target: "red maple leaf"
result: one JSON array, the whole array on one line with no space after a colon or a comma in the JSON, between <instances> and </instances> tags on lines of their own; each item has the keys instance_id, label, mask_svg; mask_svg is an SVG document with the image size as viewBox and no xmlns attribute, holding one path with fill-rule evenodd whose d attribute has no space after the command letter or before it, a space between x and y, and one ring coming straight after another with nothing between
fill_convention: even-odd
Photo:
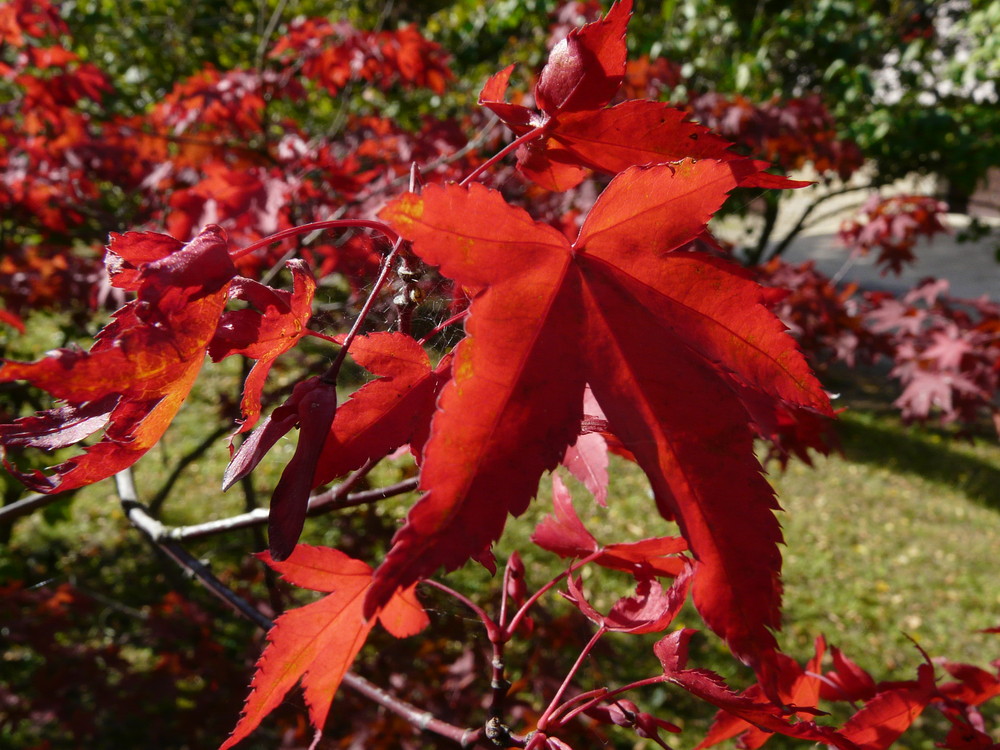
<instances>
[{"instance_id":1,"label":"red maple leaf","mask_svg":"<svg viewBox=\"0 0 1000 750\"><path fill-rule=\"evenodd\" d=\"M260 401L266 378L276 358L290 349L308 332L306 326L312 314L312 303L317 283L305 262L293 259L286 263L293 276L293 288L291 292L275 289L250 279L238 277L230 288L229 297L249 302L254 307L225 312L207 349L212 359L217 362L228 356L239 354L258 360L246 378L241 406L243 421L239 433L251 429L259 418L261 406Z\"/></svg>"},{"instance_id":2,"label":"red maple leaf","mask_svg":"<svg viewBox=\"0 0 1000 750\"><path fill-rule=\"evenodd\" d=\"M747 162L702 161L629 169L614 179L592 208L575 243L481 185L430 187L422 195L404 194L380 213L424 260L464 287L472 298L465 339L456 347L452 379L442 390L422 466L421 487L428 492L412 509L371 589L369 607L442 566L453 569L486 549L501 534L507 514L522 514L536 490L541 474L557 465L579 430L584 386L589 383L614 432L650 478L658 509L665 518L676 519L698 562L693 599L707 622L742 659L755 664L776 645L769 628L779 627L780 529L772 511L778 507L753 455L749 416L738 393L745 387L829 414L829 401L780 322L765 308L762 288L724 261L692 253L671 253L703 232L707 220L742 178Z\"/></svg>"},{"instance_id":3,"label":"red maple leaf","mask_svg":"<svg viewBox=\"0 0 1000 750\"><path fill-rule=\"evenodd\" d=\"M418 458L425 441L436 396L449 371L451 358L447 356L432 370L427 354L415 340L405 334L385 332L356 337L349 348L353 359L379 378L357 390L338 410L335 390L314 377L296 385L291 396L257 427L235 453L223 477L224 490L250 473L279 439L296 427L301 429L293 460L286 467L273 494L269 517L270 551L275 560L285 560L299 538L307 514L310 491L408 443Z\"/></svg>"},{"instance_id":4,"label":"red maple leaf","mask_svg":"<svg viewBox=\"0 0 1000 750\"><path fill-rule=\"evenodd\" d=\"M887 750L912 724L935 695L933 667L929 664L922 664L918 669L918 679L897 684L885 683L879 686L879 692L845 723L840 732L862 750Z\"/></svg>"},{"instance_id":5,"label":"red maple leaf","mask_svg":"<svg viewBox=\"0 0 1000 750\"><path fill-rule=\"evenodd\" d=\"M671 624L678 614L686 599L690 581L690 567L686 566L666 592L656 580L648 578L637 581L635 597L623 597L614 604L607 615L601 615L585 598L579 581L571 576L567 582L567 591L562 595L577 607L589 619L607 630L637 634L661 632Z\"/></svg>"},{"instance_id":6,"label":"red maple leaf","mask_svg":"<svg viewBox=\"0 0 1000 750\"><path fill-rule=\"evenodd\" d=\"M778 654L774 664L777 675L777 694L783 704L805 709L797 712L799 717L805 719L811 714L820 713L812 708L817 705L820 695L821 680L819 676L826 645L822 636L816 639L815 655L804 668L785 654ZM704 740L697 746L696 750L713 746L727 739L740 735L738 747L750 750L761 747L773 736L772 732L763 730L743 718L721 709ZM755 684L740 693L741 697L756 702L767 701L761 685Z\"/></svg>"},{"instance_id":7,"label":"red maple leaf","mask_svg":"<svg viewBox=\"0 0 1000 750\"><path fill-rule=\"evenodd\" d=\"M258 726L263 718L280 704L287 692L301 680L311 722L314 727L322 728L339 685L377 621L399 639L421 631L430 622L411 588L395 595L371 617L365 618L362 613L363 601L372 579L371 567L334 549L299 545L285 562L276 562L265 552L258 557L296 586L329 593L325 598L286 613L277 619L268 634L268 643L257 663L257 669L239 722L220 750L232 747L245 738Z\"/></svg>"},{"instance_id":8,"label":"red maple leaf","mask_svg":"<svg viewBox=\"0 0 1000 750\"><path fill-rule=\"evenodd\" d=\"M542 132L518 151L518 168L531 179L550 190L560 191L572 188L584 179L588 168L615 175L631 166L670 162L688 157L747 161L729 149L732 144L703 126L688 120L689 112L661 103L635 99L605 109L620 87L626 72L625 32L632 9L631 0L614 4L605 18L573 31L554 47L538 79L534 94L540 113L505 100L513 64L490 78L480 94L479 103L495 112L519 137L537 129ZM761 187L793 187L807 184L768 174L759 169L742 173L743 185Z\"/></svg>"},{"instance_id":9,"label":"red maple leaf","mask_svg":"<svg viewBox=\"0 0 1000 750\"><path fill-rule=\"evenodd\" d=\"M686 668L688 643L695 631L685 628L673 632L654 645L654 650L664 669L665 679L678 685L699 698L715 705L734 717L761 730L837 747L843 750L858 750L858 746L851 740L829 727L820 726L809 720L792 722L784 714L784 709L774 704L755 700L753 696L733 692L717 674L708 670Z\"/></svg>"},{"instance_id":10,"label":"red maple leaf","mask_svg":"<svg viewBox=\"0 0 1000 750\"><path fill-rule=\"evenodd\" d=\"M23 379L67 404L0 426L0 449L31 447L52 450L69 446L102 429L103 438L77 455L53 467L51 477L37 470L22 473L3 458L8 469L33 490L46 493L72 489L104 479L132 465L159 440L184 401L204 361L206 349L226 303L229 284L236 273L225 236L218 227L210 227L186 245L165 235L133 233L113 235L106 262L114 286L137 292L137 299L118 310L109 324L98 334L89 352L63 348L34 363L6 362L0 370L0 383Z\"/></svg>"}]
</instances>

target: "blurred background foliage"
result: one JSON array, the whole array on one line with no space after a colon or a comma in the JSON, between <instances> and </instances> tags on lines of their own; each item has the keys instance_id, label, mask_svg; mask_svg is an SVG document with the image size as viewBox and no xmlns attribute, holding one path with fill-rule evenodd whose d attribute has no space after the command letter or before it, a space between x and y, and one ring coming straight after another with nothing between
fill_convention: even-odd
<instances>
[{"instance_id":1,"label":"blurred background foliage","mask_svg":"<svg viewBox=\"0 0 1000 750\"><path fill-rule=\"evenodd\" d=\"M155 735L156 747L211 747L234 724L261 637L145 548L120 516L111 487L99 484L18 523L0 556L0 613L8 624L0 689L0 748L138 747ZM658 96L679 103L713 92L761 103L817 95L833 115L838 137L858 143L877 185L914 172L940 175L956 209L1000 162L1000 33L1000 3L996 0L757 0L637 0L629 37L630 57L670 60ZM872 670L907 667L891 676L909 678L919 657L895 630L880 640L886 601L855 601L844 586L823 587L829 570L864 587L871 569L861 553L870 548L902 549L909 544L951 557L885 575L899 612L925 620L911 629L920 640L956 658L973 658L982 640L968 635L967 611L986 596L993 568L984 542L997 536L997 449L979 444L964 458L928 449L910 464L867 466L876 446L914 444L912 431L876 414L891 439L856 425L844 438L849 458L823 461L817 474L796 463L781 484L790 508L788 567L790 652L804 660L816 630L842 634L837 645L868 650ZM443 93L349 85L336 97L309 97L309 111L283 111L315 133L337 127L340 112L373 112L413 125L426 113L443 119L468 115L486 78L508 64L518 64L512 84L525 95L551 44L567 30L607 10L597 2L558 4L545 0L415 0L364 4L339 0L67 0L58 6L73 34L69 48L104 71L114 84L95 116L130 116L147 112L181 81L210 65L220 70L262 68L273 45L298 17L324 17L370 31L414 24L451 54L454 79ZM475 718L477 692L462 681L486 674L477 637L458 608L431 600L438 641L405 644L415 655L371 654L386 685L392 680L451 679ZM238 392L238 373L228 382L212 381L139 471L140 486L152 490L166 482L175 459L193 452L223 400L222 391ZM260 567L246 559L246 550L264 546L259 534L246 533L198 545L195 552L262 609L276 611L293 600L287 589L270 599ZM370 555L372 532L391 530L406 508L402 501L382 509L312 525L310 540ZM227 457L221 443L191 467L165 507L165 520L176 523L204 521L207 487L215 487ZM77 320L37 316L25 341L0 328L0 349L22 359L88 335ZM301 705L289 700L281 716L246 747L302 746L310 740ZM525 691L565 669L573 650L545 653L545 640L525 645L527 670L534 665L536 682L522 680ZM925 520L931 492L962 522L983 531L974 545L940 522L918 536L907 526ZM815 520L815 487L857 503L845 517ZM648 504L640 480L626 476L619 509L634 524ZM969 580L939 585L953 588L959 603L933 601L928 570L958 571ZM338 714L345 736L358 731L369 705L345 695ZM875 514L885 507L886 485L907 502L893 531ZM244 510L244 500L232 494L207 501L219 516ZM611 652L605 662L624 681L637 661ZM960 471L991 490L944 489ZM721 670L732 661L706 645L703 664ZM663 693L653 700L677 715L690 707ZM0 474L4 502L13 501L22 489ZM804 545L802 534L818 525L825 545ZM690 736L705 728L711 712L701 705ZM403 742L423 742L404 724L393 729ZM419 661L424 671L406 679L398 666ZM274 483L274 466L255 475L260 488ZM94 232L127 228L102 217ZM858 610L846 634L837 614ZM932 735L918 735L910 747L933 747ZM369 723L366 730L393 739L386 726ZM485 589L481 571L461 574ZM832 598L814 606L814 587ZM121 195L121 218L129 215L129 196ZM567 625L566 644L582 637ZM21 717L5 726L3 711ZM376 748L375 738L354 739Z\"/></svg>"},{"instance_id":2,"label":"blurred background foliage","mask_svg":"<svg viewBox=\"0 0 1000 750\"><path fill-rule=\"evenodd\" d=\"M753 3L742 0L638 0L629 38L631 57L665 58L679 66L680 79L662 98L680 102L707 92L738 94L757 102L818 94L833 115L841 137L855 141L875 169L875 181L890 182L911 172L943 176L958 211L991 166L1000 165L1000 109L997 98L1000 69L1000 4L997 0L759 0ZM347 20L361 29L395 28L412 23L451 53L456 81L444 97L426 97L421 105L445 117L471 105L486 77L507 64L519 62L523 84L542 62L553 39L552 21L567 28L602 12L597 2L556 5L546 0L499 0L495 2L428 0L363 4L341 0L192 0L68 0L60 9L74 31L74 50L106 71L117 87L110 111L134 115L162 98L177 81L209 65L220 69L260 67L268 48L291 20L299 16Z\"/></svg>"}]
</instances>

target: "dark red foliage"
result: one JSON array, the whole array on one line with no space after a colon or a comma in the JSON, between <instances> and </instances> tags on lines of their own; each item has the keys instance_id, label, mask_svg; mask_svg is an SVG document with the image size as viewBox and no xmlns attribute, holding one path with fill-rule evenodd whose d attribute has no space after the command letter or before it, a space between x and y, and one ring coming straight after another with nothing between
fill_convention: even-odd
<instances>
[{"instance_id":1,"label":"dark red foliage","mask_svg":"<svg viewBox=\"0 0 1000 750\"><path fill-rule=\"evenodd\" d=\"M820 174L832 173L845 180L862 165L862 153L855 144L838 138L834 121L819 96L785 100L775 99L762 104L755 104L740 96L730 97L717 93L708 93L695 98L688 105L696 121L734 142L746 154L772 163L787 171L800 168L811 163Z\"/></svg>"}]
</instances>

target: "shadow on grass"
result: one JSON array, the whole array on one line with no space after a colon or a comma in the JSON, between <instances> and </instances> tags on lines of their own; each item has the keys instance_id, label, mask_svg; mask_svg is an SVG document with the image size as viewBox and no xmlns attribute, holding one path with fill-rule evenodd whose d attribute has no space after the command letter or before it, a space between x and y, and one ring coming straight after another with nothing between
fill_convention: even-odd
<instances>
[{"instance_id":1,"label":"shadow on grass","mask_svg":"<svg viewBox=\"0 0 1000 750\"><path fill-rule=\"evenodd\" d=\"M958 439L923 430L897 425L886 425L884 421L872 424L862 416L844 416L839 420L838 429L845 456L852 461L879 465L920 476L928 480L945 484L962 492L970 499L1000 513L1000 464L965 454L951 447L951 442Z\"/></svg>"}]
</instances>

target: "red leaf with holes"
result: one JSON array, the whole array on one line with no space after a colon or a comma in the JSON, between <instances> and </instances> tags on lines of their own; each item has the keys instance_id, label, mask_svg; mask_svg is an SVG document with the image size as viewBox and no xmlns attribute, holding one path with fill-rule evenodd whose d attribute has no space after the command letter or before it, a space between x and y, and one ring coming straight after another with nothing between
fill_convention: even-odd
<instances>
[{"instance_id":1,"label":"red leaf with holes","mask_svg":"<svg viewBox=\"0 0 1000 750\"><path fill-rule=\"evenodd\" d=\"M257 360L246 379L241 404L243 423L238 432L244 432L252 428L259 418L261 407L260 400L268 373L277 357L294 347L307 332L306 326L312 314L312 304L317 282L304 261L293 259L286 264L293 276L293 288L291 292L276 289L242 277L235 280L230 291L230 297L248 302L253 307L226 312L223 316L208 349L211 358L217 362L228 356L239 354Z\"/></svg>"},{"instance_id":2,"label":"red leaf with holes","mask_svg":"<svg viewBox=\"0 0 1000 750\"><path fill-rule=\"evenodd\" d=\"M480 185L434 187L396 199L381 214L424 260L465 288L472 298L465 339L456 347L452 380L442 389L421 471L421 486L427 493L412 509L372 587L369 608L441 566L452 569L488 548L502 531L507 514L522 514L536 491L541 474L557 465L579 430L585 384L589 383L614 432L650 478L658 509L665 518L677 520L698 562L693 599L704 617L741 658L756 665L776 647L770 629L779 627L780 529L772 511L778 507L753 454L748 412L739 397L743 387L829 414L829 401L780 322L765 308L762 288L725 262L691 253L671 253L702 233L710 216L751 167L747 162L703 161L630 169L615 178L595 204L574 243Z\"/></svg>"},{"instance_id":3,"label":"red leaf with holes","mask_svg":"<svg viewBox=\"0 0 1000 750\"><path fill-rule=\"evenodd\" d=\"M282 701L288 691L301 681L312 726L320 728L324 726L334 695L377 620L396 638L408 637L422 630L429 621L412 588L395 595L371 617L366 619L362 613L362 603L372 580L371 567L334 549L299 545L285 562L274 562L266 552L258 556L291 583L301 587L329 593L325 598L286 613L277 619L268 634L268 644L261 655L240 720L220 750L232 747L248 736Z\"/></svg>"},{"instance_id":4,"label":"red leaf with holes","mask_svg":"<svg viewBox=\"0 0 1000 750\"><path fill-rule=\"evenodd\" d=\"M49 450L71 445L102 429L103 437L81 454L51 468L49 476L37 470L22 473L4 459L8 469L36 492L53 492L72 489L104 479L132 465L159 440L184 401L204 361L206 349L226 303L229 284L236 273L223 231L211 226L186 245L163 235L137 234L113 235L107 263L114 285L137 292L137 299L117 311L108 325L98 334L89 352L63 348L34 363L6 362L0 372L0 383L23 379L67 404L0 426L1 449L32 447Z\"/></svg>"}]
</instances>

